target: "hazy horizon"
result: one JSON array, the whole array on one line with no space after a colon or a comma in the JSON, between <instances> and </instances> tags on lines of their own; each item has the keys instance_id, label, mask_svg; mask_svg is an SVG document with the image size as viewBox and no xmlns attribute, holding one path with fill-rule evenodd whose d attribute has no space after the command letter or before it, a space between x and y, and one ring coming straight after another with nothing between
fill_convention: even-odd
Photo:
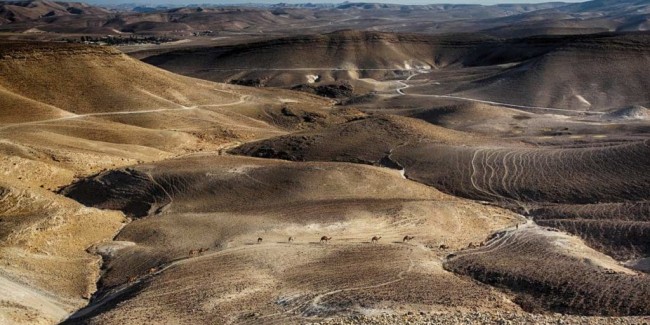
<instances>
[{"instance_id":1,"label":"hazy horizon","mask_svg":"<svg viewBox=\"0 0 650 325\"><path fill-rule=\"evenodd\" d=\"M309 3L342 3L346 1L309 0L243 0L161 0L157 1L147 0L126 0L122 1L104 0L89 0L82 1L90 4L113 5L133 3L147 5L178 5L201 4L222 4L226 5L237 4L265 4L288 3L292 4ZM485 5L508 4L529 4L538 3L561 2L571 3L588 2L583 0L579 1L572 0L564 1L542 1L508 0L455 0L439 1L417 0L406 1L390 0L379 0L375 1L348 1L356 3L382 3L397 4L416 5L439 4L480 4Z\"/></svg>"}]
</instances>

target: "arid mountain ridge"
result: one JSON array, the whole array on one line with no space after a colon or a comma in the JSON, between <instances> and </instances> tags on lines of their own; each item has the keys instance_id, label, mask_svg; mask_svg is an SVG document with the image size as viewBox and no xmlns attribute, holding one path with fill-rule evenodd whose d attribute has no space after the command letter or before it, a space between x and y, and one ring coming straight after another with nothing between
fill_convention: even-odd
<instances>
[{"instance_id":1,"label":"arid mountain ridge","mask_svg":"<svg viewBox=\"0 0 650 325\"><path fill-rule=\"evenodd\" d=\"M633 0L610 2L597 0L579 4L555 2L539 4L510 4L486 6L476 5L445 5L407 6L403 5L347 3L331 7L289 5L265 7L193 7L137 12L111 11L81 4L35 0L37 1L0 2L0 24L4 24L0 31L102 34L120 35L124 33L149 34L189 35L194 32L210 31L214 33L260 33L272 35L290 34L297 29L329 32L343 28L400 32L436 33L477 32L498 36L518 37L542 34L579 34L601 32L648 30L648 3Z\"/></svg>"},{"instance_id":2,"label":"arid mountain ridge","mask_svg":"<svg viewBox=\"0 0 650 325\"><path fill-rule=\"evenodd\" d=\"M644 324L650 315L650 103L650 37L639 24L625 32L618 26L636 14L642 20L647 4L641 1L592 1L580 4L478 6L436 5L420 7L348 3L339 6L189 7L142 13L120 11L79 13L56 11L49 16L0 25L0 324L328 324L523 323L556 324ZM88 35L166 35L171 29L178 42L105 46ZM78 4L24 3L22 8L69 8Z\"/></svg>"},{"instance_id":3,"label":"arid mountain ridge","mask_svg":"<svg viewBox=\"0 0 650 325\"><path fill-rule=\"evenodd\" d=\"M104 15L109 13L109 10L89 5L79 2L59 2L44 0L39 0L35 1L4 1L0 3L0 24L14 23L18 22L31 21L49 17L76 15Z\"/></svg>"},{"instance_id":4,"label":"arid mountain ridge","mask_svg":"<svg viewBox=\"0 0 650 325\"><path fill-rule=\"evenodd\" d=\"M562 36L537 36L522 38L504 39L475 34L430 35L371 32L349 30L320 35L298 36L237 45L175 50L146 57L144 61L180 74L220 82L235 80L264 80L265 86L286 87L313 82L319 84L350 80L362 89L367 86L367 79L386 81L398 79L407 74L415 84L403 92L414 95L434 95L460 97L518 105L588 111L613 111L632 105L649 106L650 100L645 91L649 86L647 78L650 57L649 32L611 33Z\"/></svg>"}]
</instances>

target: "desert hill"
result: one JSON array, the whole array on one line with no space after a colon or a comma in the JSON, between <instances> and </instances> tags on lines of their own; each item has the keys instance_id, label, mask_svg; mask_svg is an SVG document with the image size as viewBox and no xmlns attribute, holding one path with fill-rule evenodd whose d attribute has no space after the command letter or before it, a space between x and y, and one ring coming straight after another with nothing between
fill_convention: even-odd
<instances>
[{"instance_id":1,"label":"desert hill","mask_svg":"<svg viewBox=\"0 0 650 325\"><path fill-rule=\"evenodd\" d=\"M234 80L263 80L265 85L287 87L299 84L325 84L343 80L349 80L360 89L366 89L379 81L402 80L416 73L414 81L424 81L404 91L408 94L427 95L444 95L528 106L558 108L582 111L605 111L628 105L646 105L650 100L642 90L648 87L645 77L648 58L648 33L602 34L583 36L544 36L515 39L500 39L470 34L441 36L350 31L341 31L325 35L292 37L227 47L205 48L174 51L145 58L147 62L174 72L203 79L224 82Z\"/></svg>"},{"instance_id":2,"label":"desert hill","mask_svg":"<svg viewBox=\"0 0 650 325\"><path fill-rule=\"evenodd\" d=\"M411 233L429 246L444 242L453 247L478 236L485 220L510 220L504 210L446 196L428 187L401 178L398 173L385 169L351 164L315 162L295 163L264 159L200 155L121 170L108 171L73 184L62 192L91 206L109 207L133 214L133 205L148 201L155 204L120 233L116 242L95 248L108 259L107 270L99 284L103 288L89 307L75 314L66 323L113 323L174 318L182 322L217 322L232 318L238 323L299 323L309 319L377 306L408 305L421 302L475 308L509 308L507 303L494 302L482 285L472 285L440 272L442 267L506 289L509 297L528 311L548 310L582 314L615 315L643 315L647 313L646 305L647 278L624 268L608 257L585 246L579 239L530 224L511 227L488 238L485 248L451 255L440 264L423 263L435 257L436 253L407 245L363 245L364 238L379 230L385 237L399 243L400 233ZM587 299L592 295L615 286L625 288L624 294L611 293L599 300ZM261 301L284 301L254 312L246 307ZM317 241L324 232L336 239L326 251ZM530 256L540 254L546 257L534 265L525 263L521 251ZM198 247L211 248L205 254L188 256L189 251ZM411 219L421 209L433 211L431 217ZM205 304L206 298L213 295L229 297ZM399 298L394 292L408 289L409 296ZM377 264L379 256L390 256L390 262ZM203 306L191 313L181 312L195 305ZM454 286L453 292L429 289ZM160 298L173 308L159 308ZM292 243L286 242L289 235L298 239ZM562 261L564 268L555 268L556 261ZM521 264L532 269L522 274ZM236 287L245 283L247 289L243 292ZM199 284L203 288L200 293L192 289ZM412 227L437 230L421 232ZM488 212L491 218L475 217ZM89 191L99 195L88 198ZM309 294L314 290L322 294Z\"/></svg>"},{"instance_id":3,"label":"desert hill","mask_svg":"<svg viewBox=\"0 0 650 325\"><path fill-rule=\"evenodd\" d=\"M123 24L116 26L118 30L132 29L139 32L156 32L156 29L162 27L169 31L174 25L169 23L180 23L186 25L193 30L212 29L238 30L257 26L273 28L274 23L286 28L291 24L324 18L330 19L335 17L336 12L345 11L352 17L359 15L359 22L372 16L411 16L415 13L424 12L435 16L440 20L448 20L458 16L470 18L485 17L500 17L509 15L562 6L562 3L535 4L525 5L472 6L462 5L418 5L410 6L387 4L346 3L331 7L280 5L269 6L270 8L262 8L238 7L240 8L208 6L165 9L155 8L133 7L131 12L122 12L119 16ZM111 11L81 3L40 0L4 2L0 8L6 23L18 23L48 18L47 22L57 24L61 21L48 19L68 15L90 15L105 16ZM148 24L134 25L143 22L156 22L160 25ZM114 26L117 21L109 22Z\"/></svg>"},{"instance_id":4,"label":"desert hill","mask_svg":"<svg viewBox=\"0 0 650 325\"><path fill-rule=\"evenodd\" d=\"M441 264L423 262L441 253L407 245L391 245L392 241L400 242L402 233L413 233L420 243L436 246L443 241L451 247L463 246L495 223L510 222L512 216L504 210L452 198L425 186L403 179L397 172L375 167L335 163L293 163L274 160L202 155L140 166L127 170L108 171L64 188L65 194L93 206L116 208L130 214L134 203L153 202L158 206L125 228L115 243L119 249L111 251L106 273L99 284L104 288L96 298L96 303L74 315L67 323L94 323L137 322L144 319L159 320L167 316L182 321L221 321L234 318L238 322L300 323L307 319L356 309L348 300L363 301L366 309L377 304L406 305L423 302L480 308L502 302L493 301L481 285L476 286L442 273ZM187 307L205 302L202 295L191 293L201 270L211 275L201 280L204 292L218 295L225 294L232 298L214 301L194 313L180 313ZM260 314L251 314L246 306L257 301L275 301L279 299L287 302L280 305L272 304ZM388 243L377 246L364 244L375 232L380 232ZM317 242L323 233L333 236L332 248L325 249ZM207 246L211 251L195 258L187 255L189 250ZM158 297L174 307L163 311L149 297ZM449 286L457 287L454 294L429 288ZM382 254L389 254L393 262L376 264ZM423 218L414 216L421 208L432 212ZM244 280L247 290L235 295L234 291ZM394 290L409 290L408 297L397 297ZM348 287L352 284L369 290L336 290ZM178 290L189 293L180 300L174 293ZM147 272L152 267L163 272L161 276ZM326 293L321 297L309 294L313 290ZM390 281L398 273L405 281ZM282 289L274 290L267 283L279 284ZM287 243L288 236L295 236L295 243ZM239 280L235 276L254 272ZM256 244L256 237L263 237L262 244ZM420 232L417 227L436 230ZM491 214L492 218L479 217L485 213ZM139 280L128 283L132 275ZM387 284L373 288L372 283ZM476 292L487 294L483 299ZM356 260L365 255L363 263ZM329 267L321 270L322 262ZM87 197L93 191L97 196Z\"/></svg>"},{"instance_id":5,"label":"desert hill","mask_svg":"<svg viewBox=\"0 0 650 325\"><path fill-rule=\"evenodd\" d=\"M127 57L118 51L107 47L89 46L70 44L44 45L29 43L6 43L0 51L2 58L2 74L0 85L9 92L78 114L159 108L182 108L193 104L198 105L238 99L234 95L221 91L214 91L212 96L206 98L204 89L196 87L196 81L177 77L161 70L154 70L149 67ZM67 96L69 89L75 89L80 96ZM58 78L63 74L67 78Z\"/></svg>"},{"instance_id":6,"label":"desert hill","mask_svg":"<svg viewBox=\"0 0 650 325\"><path fill-rule=\"evenodd\" d=\"M558 149L528 148L524 145L493 140L487 138L473 139L471 135L435 126L413 119L392 116L383 118L376 117L345 123L323 130L300 133L252 142L230 150L234 153L258 157L264 157L303 161L345 161L366 163L404 169L407 176L426 184L432 185L449 193L481 200L512 200L526 202L593 203L599 202L640 201L648 200L650 194L645 189L650 181L643 172L650 163L647 158L649 148L648 141L591 147ZM585 170L589 159L601 162L592 170ZM583 166L577 171L566 165L568 160L575 160L574 166ZM595 187L583 186L582 181L589 182ZM467 140L474 142L477 146L467 146ZM365 142L373 145L358 146ZM542 179L549 184L540 183Z\"/></svg>"},{"instance_id":7,"label":"desert hill","mask_svg":"<svg viewBox=\"0 0 650 325\"><path fill-rule=\"evenodd\" d=\"M650 113L647 108L639 105L631 105L633 106L624 107L620 109L612 111L604 116L603 117L607 119L616 120L620 119L627 120L642 120L650 118Z\"/></svg>"},{"instance_id":8,"label":"desert hill","mask_svg":"<svg viewBox=\"0 0 650 325\"><path fill-rule=\"evenodd\" d=\"M159 7L152 8L135 5L123 5L112 11L79 3L44 1L9 1L0 4L0 30L34 35L52 33L56 34L135 35L173 35L177 37L189 37L199 35L226 37L234 35L241 37L276 37L284 35L311 34L316 30L323 33L344 29L375 31L436 34L466 32L473 32L502 37L521 37L537 35L560 35L623 31L643 31L648 29L648 3L632 0L612 2L590 1L580 4L553 2L537 4L469 5L407 5L376 3L346 3L335 5L299 5L283 4L257 7L245 6L239 7L206 5L175 8Z\"/></svg>"},{"instance_id":9,"label":"desert hill","mask_svg":"<svg viewBox=\"0 0 650 325\"><path fill-rule=\"evenodd\" d=\"M638 1L593 1L581 4L404 6L387 4L279 5L248 7L194 6L123 11L69 14L62 12L0 24L0 323L127 324L160 323L199 324L382 324L439 323L642 324L650 313L650 175L647 66L650 38L647 32L613 32L637 18L642 30L646 4ZM70 42L29 42L91 35L140 35L143 42L115 47ZM78 6L45 2L22 3L26 17L43 6ZM161 34L180 40L158 46Z\"/></svg>"},{"instance_id":10,"label":"desert hill","mask_svg":"<svg viewBox=\"0 0 650 325\"><path fill-rule=\"evenodd\" d=\"M3 44L0 62L0 89L7 98L2 108L2 130L12 131L18 138L22 125L43 124L52 132L93 141L103 141L116 144L153 145L158 149L189 148L196 145L199 136L225 139L240 136L253 136L257 133L282 133L281 127L291 128L292 124L288 122L276 127L255 118L305 100L311 104L302 106L302 110L329 105L327 101L321 101L311 96L286 92L286 104L272 100L265 107L262 103L280 93L217 84L175 75L132 59L115 50L106 47L45 43L9 43ZM80 120L89 120L100 131L89 133L81 127L86 121ZM250 105L245 109L237 109L238 105L256 101L260 106ZM150 136L138 136L127 140L129 133ZM177 117L172 119L157 119L161 115ZM201 123L189 122L200 117ZM188 135L199 129L203 132ZM50 137L47 141L55 141L56 137ZM119 136L114 130L122 130Z\"/></svg>"},{"instance_id":11,"label":"desert hill","mask_svg":"<svg viewBox=\"0 0 650 325\"><path fill-rule=\"evenodd\" d=\"M348 79L370 77L378 79L392 74L392 70L401 70L420 67L427 70L434 66L436 39L429 36L355 31L350 30L321 35L312 35L292 37L222 48L205 48L176 51L146 58L145 62L179 73L210 80L216 80L266 78L269 85L289 85L308 82L307 75L315 75L319 81L332 81L336 79Z\"/></svg>"},{"instance_id":12,"label":"desert hill","mask_svg":"<svg viewBox=\"0 0 650 325\"><path fill-rule=\"evenodd\" d=\"M649 58L645 47L649 40L647 33L613 35L609 34L561 39L555 44L556 48L538 57L523 62L498 74L481 80L477 80L465 87L459 87L454 93L459 96L489 100L502 101L511 97L510 103L534 106L568 108L579 110L588 110L605 111L628 105L645 105L649 100L641 91L649 86L642 75L644 67L648 66Z\"/></svg>"},{"instance_id":13,"label":"desert hill","mask_svg":"<svg viewBox=\"0 0 650 325\"><path fill-rule=\"evenodd\" d=\"M473 252L462 252L445 263L445 268L463 274L471 276L482 282L505 288L517 295L516 301L525 309L531 311L544 309L565 313L580 313L590 315L644 315L648 313L648 302L646 298L650 283L645 278L612 270L595 270L592 263L584 263L584 257L593 253L574 246L576 242L570 238L565 238L561 247L546 244L549 240L562 238L562 234L555 232L552 228L544 229L533 228L502 234L490 244ZM585 299L585 295L599 295L599 299ZM542 258L532 260L528 257L534 255ZM585 277L571 275L575 274L591 274Z\"/></svg>"},{"instance_id":14,"label":"desert hill","mask_svg":"<svg viewBox=\"0 0 650 325\"><path fill-rule=\"evenodd\" d=\"M647 2L634 0L612 1L593 0L584 2L569 4L522 13L506 17L493 19L494 27L483 31L492 35L504 35L517 36L552 34L585 34L601 32L626 31L646 31L648 27L648 19L650 15L650 7Z\"/></svg>"},{"instance_id":15,"label":"desert hill","mask_svg":"<svg viewBox=\"0 0 650 325\"><path fill-rule=\"evenodd\" d=\"M343 161L377 165L400 170L409 179L429 185L448 193L473 199L490 201L532 217L538 224L574 234L584 239L590 246L622 261L635 260L647 256L647 236L650 229L647 209L649 180L644 172L649 166L647 140L617 142L564 147L560 144L546 144L544 148L536 148L525 144L486 137L476 140L472 135L418 122L407 122L411 129L403 124L412 119L392 117L385 119L375 117L346 123L324 130L278 137L245 144L230 151L235 154L303 161ZM643 309L620 310L615 307L618 298L612 298L601 306L576 304L562 305L567 295L576 295L580 288L555 289L560 281L566 281L568 274L561 276L563 280L541 277L529 277L521 282L506 282L495 280L502 276L516 276L505 270L518 267L502 265L503 269L496 270L489 262L477 262L473 257L466 261L452 259L448 268L518 293L521 304L531 309L538 308L581 313L594 308L613 314L644 313ZM532 245L542 247L547 239L539 238L528 244L527 234L499 240L500 243L514 242L515 247ZM452 105L448 124L454 125L454 116L462 121L464 115ZM504 111L500 116L486 109L487 117L508 118ZM613 278L607 285L618 286L615 282L627 283L624 279ZM539 119L533 114L524 116L526 121ZM537 292L538 286L549 286L549 291ZM488 249L489 255L501 253ZM470 147L469 142L482 144ZM401 127L390 128L399 122ZM533 234L540 229L529 229ZM502 245L495 241L494 247Z\"/></svg>"},{"instance_id":16,"label":"desert hill","mask_svg":"<svg viewBox=\"0 0 650 325\"><path fill-rule=\"evenodd\" d=\"M395 168L391 161L391 154L394 150L403 146L418 143L440 143L460 145L469 139L479 142L488 142L489 140L481 139L470 134L436 126L417 119L394 116L376 116L351 121L346 123L339 124L323 130L306 131L244 144L231 150L232 153L258 157L285 159L293 161L343 161L377 165L386 165Z\"/></svg>"},{"instance_id":17,"label":"desert hill","mask_svg":"<svg viewBox=\"0 0 650 325\"><path fill-rule=\"evenodd\" d=\"M293 107L295 113L325 114L330 103L308 95L283 91L260 90L217 84L175 75L132 59L110 48L54 43L3 42L0 51L0 164L4 173L0 182L0 254L4 263L0 267L0 286L12 295L3 295L2 320L11 323L32 320L45 323L56 323L84 304L96 289L101 259L85 250L93 244L111 239L127 220L121 212L92 210L52 192L78 178L104 169L163 159L200 151L217 151L235 141L281 134L296 128L321 127L338 119L345 120L344 116L319 119L313 123L287 118L275 125L256 118L280 112L300 103L301 108ZM277 101L278 95L287 102Z\"/></svg>"},{"instance_id":18,"label":"desert hill","mask_svg":"<svg viewBox=\"0 0 650 325\"><path fill-rule=\"evenodd\" d=\"M45 0L38 0L36 1L5 1L0 4L0 24L25 22L47 17L53 17L73 15L104 15L110 12L105 9L89 5L79 2L61 2Z\"/></svg>"}]
</instances>

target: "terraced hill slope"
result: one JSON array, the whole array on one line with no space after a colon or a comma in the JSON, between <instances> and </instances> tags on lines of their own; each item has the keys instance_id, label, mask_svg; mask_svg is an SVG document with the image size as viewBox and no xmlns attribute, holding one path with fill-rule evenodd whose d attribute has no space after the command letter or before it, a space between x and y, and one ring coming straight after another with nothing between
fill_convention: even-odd
<instances>
[{"instance_id":1,"label":"terraced hill slope","mask_svg":"<svg viewBox=\"0 0 650 325\"><path fill-rule=\"evenodd\" d=\"M502 39L483 36L462 37L346 31L322 36L296 37L226 48L229 52L194 51L236 67L238 57L253 68L264 68L276 56L287 56L291 73L273 75L272 82L282 82L307 73L303 62L344 65L341 69L321 69L323 78L353 78L355 89L373 90L367 95L334 102L314 95L275 88L238 86L185 77L142 63L111 48L59 43L0 42L0 297L0 323L131 324L156 323L293 324L395 320L405 323L415 318L462 323L491 321L643 324L648 315L648 276L650 125L644 115L646 93L622 92L624 99L589 91L600 103L593 106L539 107L465 97L517 95L516 89L496 91L499 75L522 83L508 86L537 89L525 80L540 73L528 65L563 70L581 87L592 81L596 88L634 83L644 87L646 33ZM584 53L627 55L638 71L604 55L611 65L598 72L568 59L558 66L544 64L548 58L568 58ZM603 79L607 69L621 69L631 80ZM294 56L291 46L319 54L313 58ZM248 55L260 47L268 50L266 62ZM194 57L189 66L200 67L203 59ZM183 8L175 14L184 15L199 10ZM533 94L523 100L547 100ZM364 70L361 65L373 65L378 70Z\"/></svg>"},{"instance_id":2,"label":"terraced hill slope","mask_svg":"<svg viewBox=\"0 0 650 325\"><path fill-rule=\"evenodd\" d=\"M203 48L173 51L148 57L145 61L177 73L214 81L247 80L261 80L262 85L289 87L298 84L324 84L345 80L366 91L369 86L392 80L422 81L403 92L414 95L440 95L535 107L559 108L580 111L608 111L631 105L647 105L650 101L643 89L647 89L648 45L648 33L599 34L572 36L539 36L516 39L497 39L477 34L433 35L348 31L341 31L324 35L292 37L227 47Z\"/></svg>"},{"instance_id":3,"label":"terraced hill slope","mask_svg":"<svg viewBox=\"0 0 650 325\"><path fill-rule=\"evenodd\" d=\"M425 249L423 245L436 248L442 243L450 247L459 248L481 240L493 229L512 224L518 218L507 211L447 196L429 187L403 179L397 172L375 167L336 163L293 163L274 160L202 155L140 166L127 170L105 172L67 187L64 194L92 206L119 209L128 214L144 217L128 225L116 239L120 243L135 242L112 254L108 260L107 271L99 284L104 288L91 307L75 315L69 322L105 323L173 319L180 321L299 323L306 319L384 306L410 306L422 303L481 308L498 305L510 308L486 288L443 272L439 259L445 251ZM443 291L430 291L431 287L455 286L459 289L451 296ZM155 209L133 210L133 206L147 202ZM192 249L209 248L202 256L188 254ZM402 243L404 233L415 237L413 244ZM331 244L319 244L320 236L332 236ZM379 244L369 244L374 235L382 235ZM152 268L161 272L161 276L153 276L148 272ZM186 309L201 306L195 313L185 313ZM399 291L409 291L409 296L401 297ZM187 292L181 300L176 291ZM380 262L391 255L391 263ZM195 291L200 282L202 293ZM173 278L177 284L170 287Z\"/></svg>"},{"instance_id":4,"label":"terraced hill slope","mask_svg":"<svg viewBox=\"0 0 650 325\"><path fill-rule=\"evenodd\" d=\"M31 21L46 17L50 17L76 15L104 15L110 12L105 9L88 5L80 2L59 2L44 0L36 1L6 1L0 4L0 24L11 23L17 23Z\"/></svg>"},{"instance_id":5,"label":"terraced hill slope","mask_svg":"<svg viewBox=\"0 0 650 325\"><path fill-rule=\"evenodd\" d=\"M52 192L76 179L105 169L162 159L200 151L217 151L235 141L284 133L289 129L323 125L345 116L319 119L317 123L289 120L274 126L255 117L277 113L301 102L301 109L294 108L295 112L325 112L330 103L311 96L281 91L256 90L217 84L175 75L134 60L113 49L55 43L4 43L0 47L0 164L2 170L0 181L0 255L3 261L0 266L1 308L0 323L56 323L86 303L95 291L101 265L99 256L86 250L97 242L110 241L127 220L121 212L92 209ZM288 103L277 101L278 96Z\"/></svg>"},{"instance_id":6,"label":"terraced hill slope","mask_svg":"<svg viewBox=\"0 0 650 325\"><path fill-rule=\"evenodd\" d=\"M407 118L391 116L382 118L376 117L346 123L324 130L300 133L252 142L233 149L231 153L301 161L345 161L383 166L399 170L408 178L458 196L491 202L531 217L538 225L519 226L491 236L484 247L451 255L444 265L448 270L471 276L482 282L500 287L516 295L515 301L526 310L584 314L615 315L647 315L642 291L647 289L649 279L621 266L622 261L643 271L643 260L648 254L648 190L650 183L646 171L650 164L648 160L648 143L645 139L577 144L557 143L542 143L543 147L537 148L527 143L533 136L506 139L493 138L501 132L482 128L487 136L479 137L463 132L454 131ZM584 243L556 233L562 231L581 237L590 249L574 247ZM612 292L598 301L587 298L598 292ZM462 125L462 118L456 121L452 112L446 125ZM536 114L525 114L526 122L539 120ZM620 261L602 255L594 249L604 252ZM555 269L558 263L567 263L565 267ZM601 256L592 261L592 253ZM574 273L559 270L581 270ZM500 120L508 115L502 112ZM600 128L592 125L592 131Z\"/></svg>"}]
</instances>

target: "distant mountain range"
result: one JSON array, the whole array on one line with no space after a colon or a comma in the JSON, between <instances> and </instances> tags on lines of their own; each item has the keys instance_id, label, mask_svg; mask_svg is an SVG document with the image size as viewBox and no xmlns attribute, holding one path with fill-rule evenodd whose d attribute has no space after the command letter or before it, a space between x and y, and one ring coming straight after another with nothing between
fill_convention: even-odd
<instances>
[{"instance_id":1,"label":"distant mountain range","mask_svg":"<svg viewBox=\"0 0 650 325\"><path fill-rule=\"evenodd\" d=\"M38 0L0 2L0 31L22 32L29 31L63 33L102 34L114 34L129 33L189 35L195 31L237 32L273 34L324 32L346 29L427 33L434 34L456 32L478 32L501 37L519 37L544 34L581 34L610 31L643 31L649 28L650 2L637 0L616 1L598 0L581 3L548 2L539 4L461 5L444 4L436 5L407 5L370 3L306 4L242 5L235 6L197 5L177 8L151 7L133 4L120 5L107 9L80 3Z\"/></svg>"},{"instance_id":2,"label":"distant mountain range","mask_svg":"<svg viewBox=\"0 0 650 325\"><path fill-rule=\"evenodd\" d=\"M57 2L45 0L38 0L36 1L16 1L0 2L0 24L19 22L31 21L49 17L76 15L101 15L108 14L110 11L106 9L77 2Z\"/></svg>"}]
</instances>

